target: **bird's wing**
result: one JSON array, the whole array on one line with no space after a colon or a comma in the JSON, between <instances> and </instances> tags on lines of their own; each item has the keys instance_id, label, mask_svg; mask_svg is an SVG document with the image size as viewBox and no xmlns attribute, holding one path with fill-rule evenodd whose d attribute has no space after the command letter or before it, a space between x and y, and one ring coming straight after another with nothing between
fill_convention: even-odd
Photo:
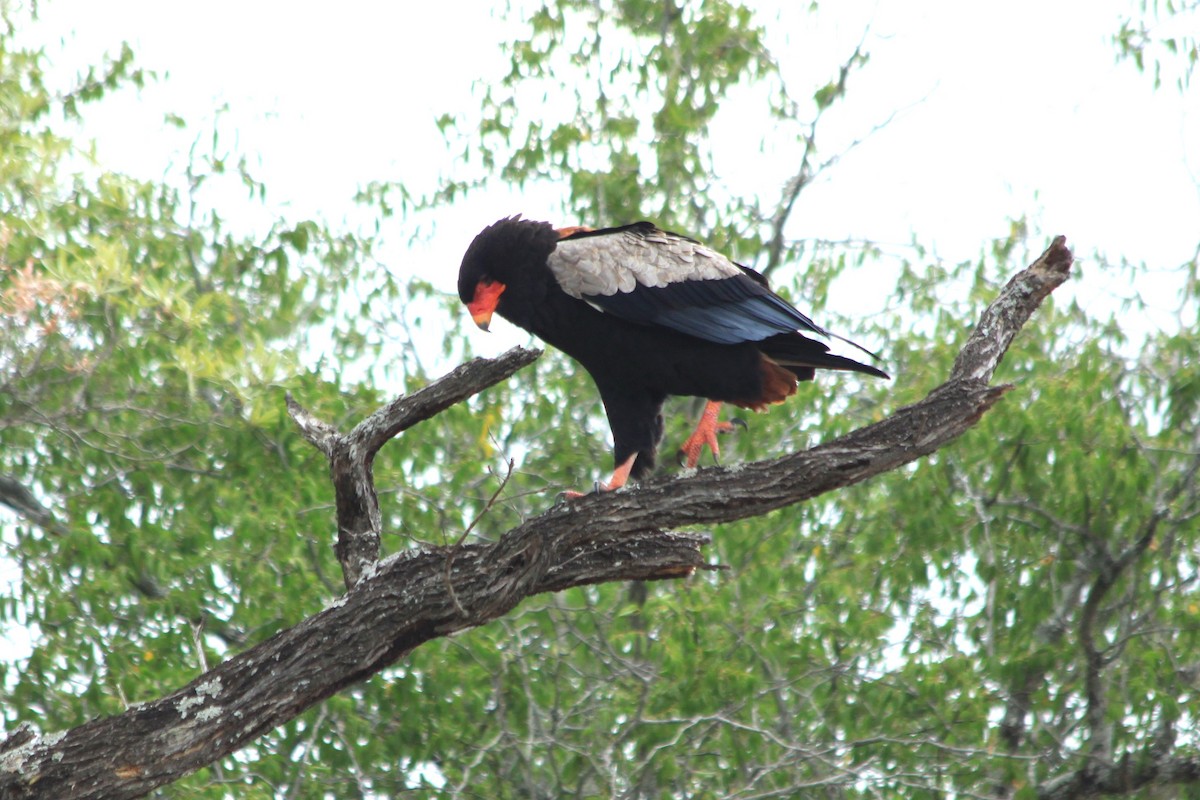
<instances>
[{"instance_id":1,"label":"bird's wing","mask_svg":"<svg viewBox=\"0 0 1200 800\"><path fill-rule=\"evenodd\" d=\"M659 325L712 342L724 344L758 341L774 335L802 330L828 336L827 332L771 291L760 274L730 261L722 255L689 238L657 229L652 223L642 222L622 227L598 230L572 229L548 258L548 265L561 288L569 295L583 300L602 311L638 324Z\"/></svg>"}]
</instances>

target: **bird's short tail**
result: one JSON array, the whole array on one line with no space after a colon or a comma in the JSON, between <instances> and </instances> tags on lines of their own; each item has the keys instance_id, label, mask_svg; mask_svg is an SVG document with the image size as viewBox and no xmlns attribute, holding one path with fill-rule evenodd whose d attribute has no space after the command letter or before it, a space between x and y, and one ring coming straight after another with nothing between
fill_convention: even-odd
<instances>
[{"instance_id":1,"label":"bird's short tail","mask_svg":"<svg viewBox=\"0 0 1200 800\"><path fill-rule=\"evenodd\" d=\"M767 338L758 343L759 350L780 365L785 367L795 374L799 380L812 380L816 369L852 371L887 379L891 378L887 373L873 366L829 352L827 346L821 342L796 334L782 334ZM860 347L864 352L871 353Z\"/></svg>"}]
</instances>

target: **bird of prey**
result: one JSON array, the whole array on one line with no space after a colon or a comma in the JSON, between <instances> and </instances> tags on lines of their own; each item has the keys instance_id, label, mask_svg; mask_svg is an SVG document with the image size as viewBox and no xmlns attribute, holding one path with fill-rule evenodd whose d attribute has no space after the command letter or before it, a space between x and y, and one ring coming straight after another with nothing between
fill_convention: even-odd
<instances>
[{"instance_id":1,"label":"bird of prey","mask_svg":"<svg viewBox=\"0 0 1200 800\"><path fill-rule=\"evenodd\" d=\"M614 438L614 473L599 489L612 490L652 473L664 427L662 409L667 396L694 396L708 400L697 429L680 449L688 467L695 467L705 446L718 456L717 433L731 427L718 419L722 402L758 411L795 393L798 381L812 380L817 369L853 371L887 379L883 370L829 352L827 345L803 334L835 337L770 290L764 277L690 238L662 230L645 221L613 228L555 227L518 217L503 218L477 235L465 253L458 279L459 295L477 325L486 331L494 312L568 354L590 373L600 394Z\"/></svg>"}]
</instances>

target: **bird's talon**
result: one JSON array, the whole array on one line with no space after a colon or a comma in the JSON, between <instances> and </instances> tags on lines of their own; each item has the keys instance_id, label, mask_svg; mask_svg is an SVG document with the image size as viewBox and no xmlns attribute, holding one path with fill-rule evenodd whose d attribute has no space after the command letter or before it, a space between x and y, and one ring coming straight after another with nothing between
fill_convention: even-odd
<instances>
[{"instance_id":1,"label":"bird's talon","mask_svg":"<svg viewBox=\"0 0 1200 800\"><path fill-rule=\"evenodd\" d=\"M728 420L730 427L726 432L732 432L733 426L740 427L744 430L749 430L749 425L745 420L739 417L733 417Z\"/></svg>"}]
</instances>

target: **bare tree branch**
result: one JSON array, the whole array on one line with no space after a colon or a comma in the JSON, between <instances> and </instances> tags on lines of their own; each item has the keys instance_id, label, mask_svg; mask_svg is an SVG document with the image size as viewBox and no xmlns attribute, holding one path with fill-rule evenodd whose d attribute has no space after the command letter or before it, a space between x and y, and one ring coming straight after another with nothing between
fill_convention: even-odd
<instances>
[{"instance_id":1,"label":"bare tree branch","mask_svg":"<svg viewBox=\"0 0 1200 800\"><path fill-rule=\"evenodd\" d=\"M868 25L852 53L839 68L837 78L823 90L823 99L819 101L816 113L803 136L804 148L800 164L795 174L785 182L778 205L770 220L771 233L766 245L768 258L766 264L760 271L765 276L770 276L782 264L786 242L784 230L800 195L819 175L836 164L844 156L863 142L865 137L854 140L840 152L815 165L814 160L817 154L817 131L824 114L835 101L844 97L848 80L852 70L865 64L867 58L864 48L870 29ZM875 125L867 135L877 132L887 126L895 116L893 112L887 119Z\"/></svg>"},{"instance_id":2,"label":"bare tree branch","mask_svg":"<svg viewBox=\"0 0 1200 800\"><path fill-rule=\"evenodd\" d=\"M929 454L970 428L1007 390L986 384L1012 338L1046 295L1068 278L1071 257L1061 237L1035 263L1008 283L969 338L948 382L891 417L810 450L769 462L703 470L687 478L662 478L632 490L589 496L551 509L504 534L496 543L407 551L377 562L378 510L370 477L371 457L389 436L500 379L537 356L514 350L499 362L472 362L420 392L391 404L343 437L291 403L291 410L307 439L328 445L338 497L339 550L351 589L326 610L215 667L174 694L45 738L23 726L0 745L0 798L133 799L230 754L336 692L375 674L424 642L485 623L507 613L529 595L606 581L669 579L709 567L700 549L710 540L706 534L670 532L675 526L723 522L754 516L869 478ZM343 513L356 527L343 531Z\"/></svg>"},{"instance_id":3,"label":"bare tree branch","mask_svg":"<svg viewBox=\"0 0 1200 800\"><path fill-rule=\"evenodd\" d=\"M1163 783L1200 781L1199 761L1169 756L1170 748L1161 745L1174 737L1169 719L1164 719L1157 738L1151 741L1144 761L1155 766L1152 770L1132 766L1128 752L1120 761L1113 760L1113 723L1109 713L1109 683L1105 671L1109 658L1104 647L1098 644L1097 628L1102 626L1101 605L1108 593L1135 562L1141 558L1155 539L1161 524L1168 516L1170 506L1191 484L1200 468L1200 460L1194 460L1188 469L1157 497L1154 510L1142 526L1138 536L1114 557L1102 540L1094 544L1095 576L1082 608L1079 629L1080 645L1084 655L1086 708L1084 717L1088 735L1086 762L1069 780L1047 782L1044 791L1069 792L1062 797L1084 797L1115 793L1112 789L1103 787L1120 786L1120 793L1132 791L1139 785L1138 781Z\"/></svg>"},{"instance_id":4,"label":"bare tree branch","mask_svg":"<svg viewBox=\"0 0 1200 800\"><path fill-rule=\"evenodd\" d=\"M1059 236L1035 262L1010 280L996 300L985 309L972 335L959 353L952 369L951 380L989 380L1016 334L1047 295L1065 280L1074 258L1066 246L1065 237Z\"/></svg>"},{"instance_id":5,"label":"bare tree branch","mask_svg":"<svg viewBox=\"0 0 1200 800\"><path fill-rule=\"evenodd\" d=\"M1094 768L1089 766L1045 782L1037 790L1038 800L1080 800L1099 797L1131 794L1151 786L1169 786L1200 782L1200 755L1180 755L1158 759L1136 760L1127 755L1118 762Z\"/></svg>"},{"instance_id":6,"label":"bare tree branch","mask_svg":"<svg viewBox=\"0 0 1200 800\"><path fill-rule=\"evenodd\" d=\"M352 588L367 567L380 558L381 516L372 468L374 456L386 442L408 428L507 378L539 357L542 351L517 347L494 360L474 359L410 395L400 396L359 423L349 434L343 435L299 405L289 394L286 399L289 413L306 439L328 457L337 500L338 537L335 552L342 565L346 589Z\"/></svg>"},{"instance_id":7,"label":"bare tree branch","mask_svg":"<svg viewBox=\"0 0 1200 800\"><path fill-rule=\"evenodd\" d=\"M7 475L0 475L0 504L7 506L20 516L50 533L60 535L65 531L62 524L56 520L52 512L38 500L30 490L15 479Z\"/></svg>"}]
</instances>

